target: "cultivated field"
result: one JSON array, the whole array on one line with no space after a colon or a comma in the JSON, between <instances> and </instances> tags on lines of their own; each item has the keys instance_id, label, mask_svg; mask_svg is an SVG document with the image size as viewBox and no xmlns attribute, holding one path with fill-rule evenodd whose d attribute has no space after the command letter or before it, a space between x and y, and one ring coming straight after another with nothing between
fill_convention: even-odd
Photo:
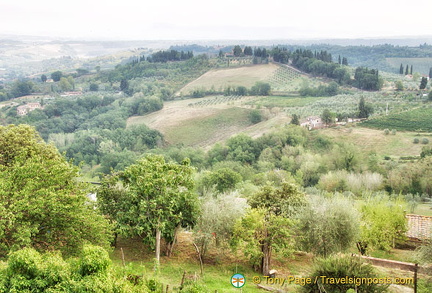
<instances>
[{"instance_id":1,"label":"cultivated field","mask_svg":"<svg viewBox=\"0 0 432 293\"><path fill-rule=\"evenodd\" d=\"M414 109L391 115L378 117L370 120L363 123L365 126L374 128L383 129L393 129L407 131L432 132L432 107L425 106L420 108Z\"/></svg>"},{"instance_id":2,"label":"cultivated field","mask_svg":"<svg viewBox=\"0 0 432 293\"><path fill-rule=\"evenodd\" d=\"M268 64L251 65L240 67L210 70L197 79L188 84L178 92L187 95L195 89L211 89L213 86L215 90L223 89L228 86L244 86L248 88L252 87L256 82L269 80L279 68L281 66L274 64Z\"/></svg>"},{"instance_id":3,"label":"cultivated field","mask_svg":"<svg viewBox=\"0 0 432 293\"><path fill-rule=\"evenodd\" d=\"M223 141L236 134L243 132L256 137L273 130L273 128L290 122L290 117L277 109L264 109L260 110L264 119L261 123L253 124L250 121L249 114L253 110L252 106L246 105L246 101L255 99L255 97L243 97L240 99L234 99L221 102L222 96L216 96L205 98L166 102L162 110L143 116L137 116L129 118L127 124L129 126L143 124L158 130L163 133L167 142L171 144L182 144L190 146L195 146L208 147L218 142Z\"/></svg>"}]
</instances>

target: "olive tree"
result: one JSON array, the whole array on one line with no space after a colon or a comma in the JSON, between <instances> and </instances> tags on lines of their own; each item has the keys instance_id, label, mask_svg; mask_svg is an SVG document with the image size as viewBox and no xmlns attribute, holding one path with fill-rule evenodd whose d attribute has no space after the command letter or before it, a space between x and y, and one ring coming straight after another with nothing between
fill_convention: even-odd
<instances>
[{"instance_id":1,"label":"olive tree","mask_svg":"<svg viewBox=\"0 0 432 293\"><path fill-rule=\"evenodd\" d=\"M306 208L299 214L298 229L298 234L301 240L300 243L302 248L321 256L327 256L333 253L345 251L353 245L358 238L359 234L359 214L353 206L353 203L347 199L336 197L330 198L316 197L311 197Z\"/></svg>"},{"instance_id":2,"label":"olive tree","mask_svg":"<svg viewBox=\"0 0 432 293\"><path fill-rule=\"evenodd\" d=\"M293 238L291 236L294 224L293 217L305 206L305 201L304 194L300 192L295 185L287 183L283 183L279 188L268 185L263 187L248 199L248 203L251 207L247 214L237 222L234 231L234 236L232 241L233 247L243 246L245 255L249 257L254 267L260 270L262 274L268 274L271 267L271 256L273 250L278 251L287 256L292 251L294 244Z\"/></svg>"}]
</instances>

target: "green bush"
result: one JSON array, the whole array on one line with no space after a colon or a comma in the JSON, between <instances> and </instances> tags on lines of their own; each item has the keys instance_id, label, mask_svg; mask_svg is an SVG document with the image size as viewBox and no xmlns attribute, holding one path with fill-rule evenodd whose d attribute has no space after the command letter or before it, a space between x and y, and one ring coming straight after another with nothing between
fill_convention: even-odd
<instances>
[{"instance_id":1,"label":"green bush","mask_svg":"<svg viewBox=\"0 0 432 293\"><path fill-rule=\"evenodd\" d=\"M422 138L421 143L424 144L428 144L429 142L430 141L426 138Z\"/></svg>"},{"instance_id":2,"label":"green bush","mask_svg":"<svg viewBox=\"0 0 432 293\"><path fill-rule=\"evenodd\" d=\"M20 275L24 277L29 279L34 278L38 275L39 271L39 266L42 262L42 258L40 254L35 249L31 248L24 248L24 249L14 252L9 256L8 264L9 272L14 275Z\"/></svg>"},{"instance_id":3,"label":"green bush","mask_svg":"<svg viewBox=\"0 0 432 293\"><path fill-rule=\"evenodd\" d=\"M196 282L191 283L193 284L188 285L184 288L183 288L182 292L187 293L205 293L210 292L207 287L201 284L197 284Z\"/></svg>"},{"instance_id":4,"label":"green bush","mask_svg":"<svg viewBox=\"0 0 432 293\"><path fill-rule=\"evenodd\" d=\"M413 141L414 144L417 144L421 141L417 138L414 138Z\"/></svg>"},{"instance_id":5,"label":"green bush","mask_svg":"<svg viewBox=\"0 0 432 293\"><path fill-rule=\"evenodd\" d=\"M256 124L262 121L262 116L260 111L256 109L254 110L252 110L249 115L250 122L253 124Z\"/></svg>"},{"instance_id":6,"label":"green bush","mask_svg":"<svg viewBox=\"0 0 432 293\"><path fill-rule=\"evenodd\" d=\"M390 131L389 129L385 129L384 132L385 135L387 135L391 132Z\"/></svg>"},{"instance_id":7,"label":"green bush","mask_svg":"<svg viewBox=\"0 0 432 293\"><path fill-rule=\"evenodd\" d=\"M355 292L363 293L376 292L385 292L388 286L383 284L377 284L373 281L372 284L367 284L360 283L362 278L377 278L379 277L372 265L366 263L360 258L347 255L343 256L336 255L328 258L318 259L314 267L314 270L311 277L312 280L317 280L317 282L311 282L311 284L307 284L301 288L302 292L342 292L344 293L351 289L355 289ZM329 284L329 278L343 279L347 279L348 282L341 282L338 284ZM322 277L325 276L325 281Z\"/></svg>"},{"instance_id":8,"label":"green bush","mask_svg":"<svg viewBox=\"0 0 432 293\"><path fill-rule=\"evenodd\" d=\"M100 247L92 246L85 246L81 259L70 259L68 262L64 261L59 253L49 253L41 254L32 248L25 248L10 254L7 265L0 265L0 293L19 292L89 292L112 293L124 293L137 292L144 293L149 291L145 285L141 283L137 284L127 280L124 269L120 272L109 268L110 261L108 257L108 253Z\"/></svg>"},{"instance_id":9,"label":"green bush","mask_svg":"<svg viewBox=\"0 0 432 293\"><path fill-rule=\"evenodd\" d=\"M83 276L95 274L106 274L109 266L110 266L111 262L107 251L100 247L91 245L87 245L83 247L82 254L80 258L79 265L79 273Z\"/></svg>"}]
</instances>

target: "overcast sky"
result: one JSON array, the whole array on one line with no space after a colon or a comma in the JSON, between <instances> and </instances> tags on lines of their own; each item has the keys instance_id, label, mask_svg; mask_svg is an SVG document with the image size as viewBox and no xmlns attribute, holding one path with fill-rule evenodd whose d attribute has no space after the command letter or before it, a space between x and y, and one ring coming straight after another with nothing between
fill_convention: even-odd
<instances>
[{"instance_id":1,"label":"overcast sky","mask_svg":"<svg viewBox=\"0 0 432 293\"><path fill-rule=\"evenodd\" d=\"M211 1L199 0L75 0L68 1L50 0L0 0L0 34L16 34L72 37L89 39L93 38L153 40L243 39L295 39L318 38L357 38L432 35L432 0L403 1L397 0L364 0L360 1L334 0L218 0Z\"/></svg>"}]
</instances>

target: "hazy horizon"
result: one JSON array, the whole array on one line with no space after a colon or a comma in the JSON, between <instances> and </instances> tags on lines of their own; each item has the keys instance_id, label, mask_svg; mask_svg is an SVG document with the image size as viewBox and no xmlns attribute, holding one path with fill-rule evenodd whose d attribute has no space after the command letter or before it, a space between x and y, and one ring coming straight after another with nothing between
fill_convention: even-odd
<instances>
[{"instance_id":1,"label":"hazy horizon","mask_svg":"<svg viewBox=\"0 0 432 293\"><path fill-rule=\"evenodd\" d=\"M60 4L53 0L28 1L24 0L16 0L11 3L0 3L0 34L10 35L40 36L54 38L91 40L169 40L173 41L190 40L268 40L353 39L406 38L432 36L431 26L429 22L429 13L432 9L432 1L419 0L413 6L401 1L374 1L370 0L349 2L338 0L319 1L315 0L307 0L296 3L278 0L267 0L264 5L258 5L253 2L221 0L213 3L206 3L196 0L154 2L138 2L133 0L113 1L96 0L92 1L77 0L68 5Z\"/></svg>"}]
</instances>

